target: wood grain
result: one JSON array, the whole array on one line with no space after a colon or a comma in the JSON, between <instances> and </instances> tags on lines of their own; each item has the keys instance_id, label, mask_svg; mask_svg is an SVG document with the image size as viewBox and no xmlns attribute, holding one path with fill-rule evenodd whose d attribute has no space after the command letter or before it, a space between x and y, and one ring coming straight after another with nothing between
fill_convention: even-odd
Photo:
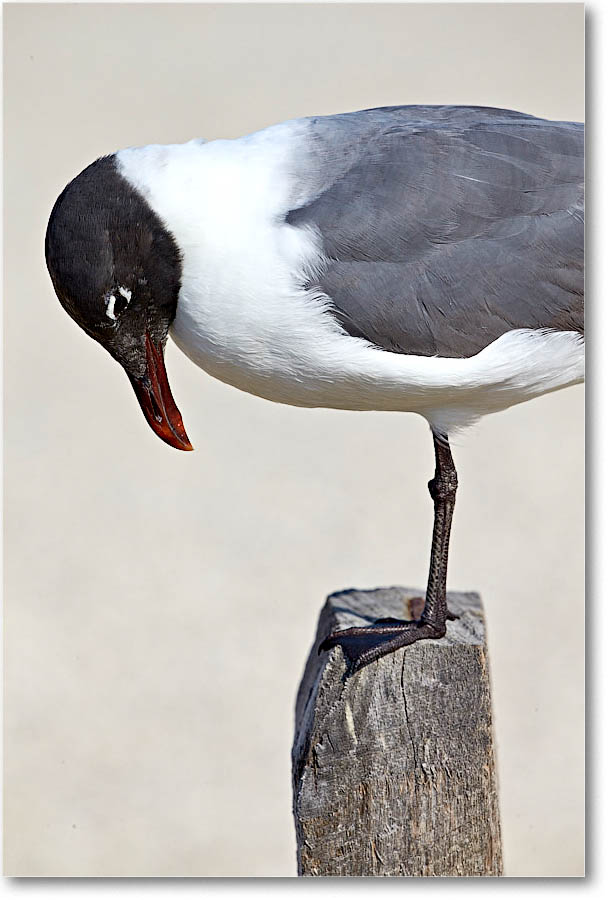
<instances>
[{"instance_id":1,"label":"wood grain","mask_svg":"<svg viewBox=\"0 0 608 900\"><path fill-rule=\"evenodd\" d=\"M460 618L449 622L446 636L438 641L422 641L378 660L350 677L340 648L318 655L318 644L333 630L371 622L380 617L412 618L419 608L421 592L397 587L367 591L344 591L330 596L321 612L317 633L298 692L293 757L294 812L298 847L298 873L307 876L478 876L502 874L502 858L487 652L482 606L477 593L449 593L448 605Z\"/></svg>"}]
</instances>

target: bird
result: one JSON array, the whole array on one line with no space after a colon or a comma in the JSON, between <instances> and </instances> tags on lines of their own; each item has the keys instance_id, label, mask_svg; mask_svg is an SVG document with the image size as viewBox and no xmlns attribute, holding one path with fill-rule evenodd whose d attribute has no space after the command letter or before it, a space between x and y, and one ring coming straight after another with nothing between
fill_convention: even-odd
<instances>
[{"instance_id":1,"label":"bird","mask_svg":"<svg viewBox=\"0 0 608 900\"><path fill-rule=\"evenodd\" d=\"M584 226L583 185L584 125L493 107L442 105L402 105L291 119L239 138L131 147L97 158L66 186L52 208L45 237L46 263L55 292L66 312L124 368L150 428L173 449L193 450L169 385L163 356L168 334L193 363L221 381L271 401L301 407L409 412L421 415L431 428L436 470L428 486L435 510L428 580L422 611L412 620L387 619L334 632L320 644L319 653L340 646L353 673L398 648L443 637L450 617L446 596L449 541L458 481L449 439L484 416L584 380Z\"/></svg>"}]
</instances>

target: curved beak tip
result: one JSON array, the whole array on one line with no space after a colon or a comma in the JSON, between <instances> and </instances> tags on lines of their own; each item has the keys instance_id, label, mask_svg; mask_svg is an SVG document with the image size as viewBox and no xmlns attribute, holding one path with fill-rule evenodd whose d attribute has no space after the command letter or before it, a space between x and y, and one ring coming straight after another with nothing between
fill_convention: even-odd
<instances>
[{"instance_id":1,"label":"curved beak tip","mask_svg":"<svg viewBox=\"0 0 608 900\"><path fill-rule=\"evenodd\" d=\"M194 449L184 430L182 435L176 435L173 433L160 432L155 430L158 435L164 442L178 450L185 451L193 451Z\"/></svg>"}]
</instances>

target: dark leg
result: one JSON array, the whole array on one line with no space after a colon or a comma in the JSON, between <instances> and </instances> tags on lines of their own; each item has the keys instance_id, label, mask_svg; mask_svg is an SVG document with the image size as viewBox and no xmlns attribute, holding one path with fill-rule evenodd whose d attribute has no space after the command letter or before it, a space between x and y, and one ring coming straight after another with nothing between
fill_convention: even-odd
<instances>
[{"instance_id":1,"label":"dark leg","mask_svg":"<svg viewBox=\"0 0 608 900\"><path fill-rule=\"evenodd\" d=\"M448 554L450 533L458 481L455 467L447 438L441 438L433 434L436 465L434 478L427 484L434 503L434 523L429 576L427 584L426 600L420 621L435 627L438 637L445 635L446 625L446 618L454 616L448 614L446 596Z\"/></svg>"},{"instance_id":2,"label":"dark leg","mask_svg":"<svg viewBox=\"0 0 608 900\"><path fill-rule=\"evenodd\" d=\"M320 651L340 645L351 663L352 670L356 671L371 662L388 653L422 639L441 638L446 632L446 618L454 618L447 610L446 587L449 540L457 486L457 475L447 438L433 434L436 467L434 477L428 485L434 504L434 523L429 574L424 607L418 620L410 622L379 620L377 625L358 628L350 628L329 635L320 646Z\"/></svg>"}]
</instances>

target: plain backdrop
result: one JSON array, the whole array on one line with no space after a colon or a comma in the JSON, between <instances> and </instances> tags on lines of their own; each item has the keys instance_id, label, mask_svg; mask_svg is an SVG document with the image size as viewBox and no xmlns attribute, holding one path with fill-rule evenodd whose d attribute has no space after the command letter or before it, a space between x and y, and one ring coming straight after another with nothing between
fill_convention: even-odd
<instances>
[{"instance_id":1,"label":"plain backdrop","mask_svg":"<svg viewBox=\"0 0 608 900\"><path fill-rule=\"evenodd\" d=\"M237 136L291 117L402 103L466 103L509 107L553 119L583 119L583 5L5 5L5 238L6 530L5 873L12 875L295 875L295 843L291 813L290 752L295 694L324 596L339 588L426 584L433 508L425 485L433 470L432 440L423 419L410 415L291 409L248 396L209 378L170 345L166 356L170 380L196 453L176 453L151 434L122 370L69 320L57 302L45 269L43 243L50 208L65 183L97 156L131 145ZM460 479L449 571L449 587L482 592L488 624L506 869L508 875L580 875L583 870L583 388L578 386L487 418L453 446Z\"/></svg>"}]
</instances>

